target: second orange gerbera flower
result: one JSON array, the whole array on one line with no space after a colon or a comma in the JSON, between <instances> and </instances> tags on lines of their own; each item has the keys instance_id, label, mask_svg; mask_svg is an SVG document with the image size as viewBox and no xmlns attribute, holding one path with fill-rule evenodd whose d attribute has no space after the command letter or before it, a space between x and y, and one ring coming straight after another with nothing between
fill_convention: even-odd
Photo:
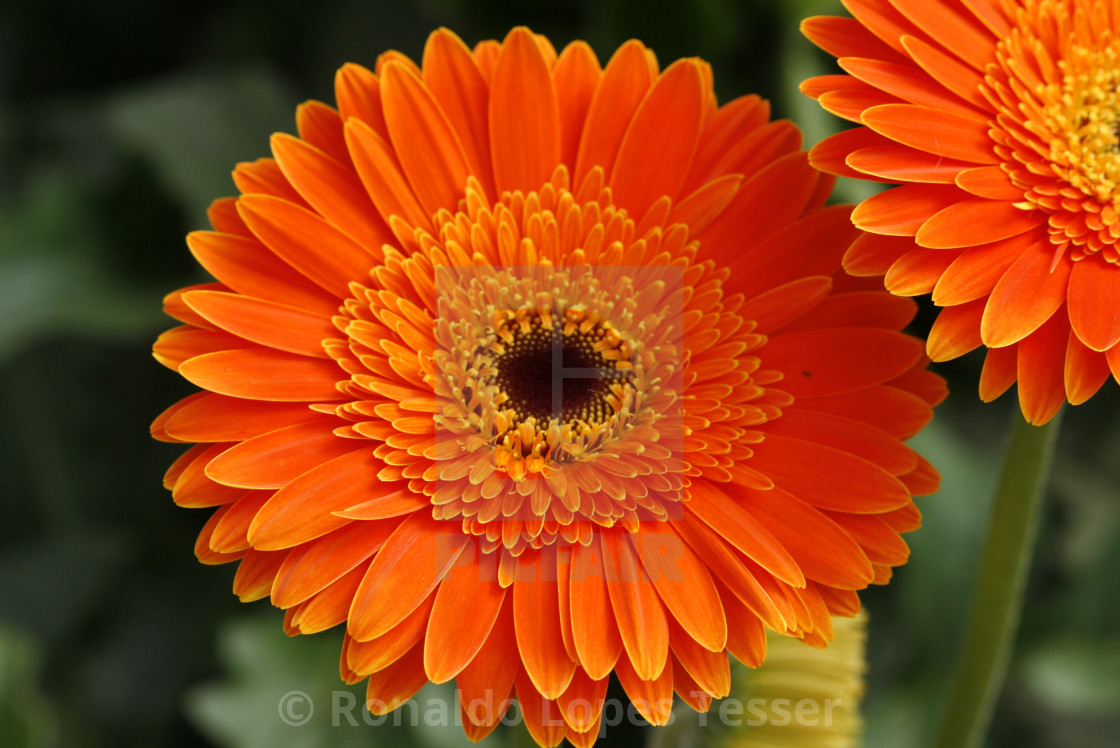
<instances>
[{"instance_id":1,"label":"second orange gerbera flower","mask_svg":"<svg viewBox=\"0 0 1120 748\"><path fill-rule=\"evenodd\" d=\"M858 611L857 589L886 581L908 554L900 535L920 522L912 496L936 490L937 473L901 441L923 427L944 390L915 339L900 332L915 305L840 271L840 258L856 233L845 207L824 207L832 181L810 168L795 126L769 121L766 104L753 95L717 107L708 65L692 58L660 70L650 50L626 43L603 69L587 45L576 42L557 55L547 41L519 28L502 43L484 42L472 51L447 30L430 37L421 67L394 52L382 56L375 72L346 65L337 78L338 109L310 102L298 110L299 137L274 136L273 158L239 165L234 175L242 196L213 204L213 231L191 234L189 248L217 281L170 294L166 311L184 323L156 342L155 357L204 390L168 409L152 427L158 439L195 443L166 475L174 500L186 507L216 507L195 548L203 563L240 562L234 589L245 601L271 596L292 635L346 624L340 672L347 681L368 680L368 705L378 713L394 709L428 681L456 680L464 729L475 740L495 728L515 696L534 739L543 744L595 742L611 672L650 723L667 722L674 692L698 709L729 692L728 653L753 666L764 658L766 627L823 646L832 636L831 615Z\"/></svg>"},{"instance_id":2,"label":"second orange gerbera flower","mask_svg":"<svg viewBox=\"0 0 1120 748\"><path fill-rule=\"evenodd\" d=\"M847 74L822 76L807 81L802 88L831 112L863 125L823 141L812 152L813 164L833 174L903 184L866 200L853 213L854 222L870 233L855 243L844 262L850 273L885 276L888 289L903 295L929 294L943 308L929 336L928 351L933 360L948 360L983 345L989 348L980 384L981 398L993 400L1017 381L1023 413L1033 424L1049 421L1064 402L1084 403L1111 375L1120 380L1120 10L1116 3L1088 0L842 0L854 18L811 17L802 26L809 38L836 57Z\"/></svg>"}]
</instances>

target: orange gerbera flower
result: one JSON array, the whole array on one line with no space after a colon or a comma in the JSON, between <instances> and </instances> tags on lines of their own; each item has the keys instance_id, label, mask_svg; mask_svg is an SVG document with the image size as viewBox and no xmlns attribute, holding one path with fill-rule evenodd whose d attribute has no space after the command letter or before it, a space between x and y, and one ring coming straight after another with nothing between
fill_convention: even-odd
<instances>
[{"instance_id":1,"label":"orange gerbera flower","mask_svg":"<svg viewBox=\"0 0 1120 748\"><path fill-rule=\"evenodd\" d=\"M856 225L872 233L856 242L844 260L849 273L886 276L887 288L904 296L929 293L942 310L927 341L933 360L948 360L983 345L989 346L979 389L983 400L995 399L1018 380L1022 412L1033 424L1048 422L1066 400L1077 405L1093 396L1111 374L1120 380L1120 50L1120 3L1095 0L842 0L855 18L807 18L802 29L810 39L836 57L847 74L819 76L806 82L802 89L833 113L864 125L824 140L811 153L813 164L833 174L904 184L866 200L852 213Z\"/></svg>"},{"instance_id":2,"label":"orange gerbera flower","mask_svg":"<svg viewBox=\"0 0 1120 748\"><path fill-rule=\"evenodd\" d=\"M717 108L708 65L689 58L660 71L652 53L636 41L623 45L603 69L586 43L576 42L557 55L547 41L522 28L470 50L446 29L430 37L421 68L396 52L381 56L374 72L349 64L337 76L338 110L313 101L298 109L299 137L273 136L273 158L239 165L233 174L242 196L215 202L210 214L215 231L190 234L188 246L217 281L170 294L166 311L184 323L161 336L154 355L202 389L159 416L152 432L166 441L197 442L169 471L166 481L179 505L216 508L195 549L203 563L240 562L233 589L244 601L271 596L292 635L347 623L340 670L348 682L368 678L368 704L378 713L393 709L428 681L456 680L465 731L475 740L493 730L515 696L533 737L542 744L595 742L611 671L649 722L665 723L674 690L697 709L729 691L728 652L752 666L765 656L765 626L822 646L832 637L831 615L857 612L857 589L886 580L908 552L899 535L920 523L912 496L936 490L936 471L900 441L923 427L944 390L915 339L898 332L913 316L914 304L840 272L841 256L856 234L845 207L823 207L832 183L810 167L793 124L768 121L768 105L752 95Z\"/></svg>"}]
</instances>

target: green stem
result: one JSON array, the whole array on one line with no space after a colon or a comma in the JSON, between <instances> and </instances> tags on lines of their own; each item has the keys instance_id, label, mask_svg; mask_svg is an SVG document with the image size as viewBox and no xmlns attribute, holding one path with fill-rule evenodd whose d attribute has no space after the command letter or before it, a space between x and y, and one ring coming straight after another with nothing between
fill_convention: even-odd
<instances>
[{"instance_id":1,"label":"green stem","mask_svg":"<svg viewBox=\"0 0 1120 748\"><path fill-rule=\"evenodd\" d=\"M1061 414L1042 427L1031 426L1017 413L990 516L990 521L965 640L956 669L955 679L937 743L938 748L979 748L982 744L1004 681L1021 614L1028 570L1038 526L1041 507Z\"/></svg>"}]
</instances>

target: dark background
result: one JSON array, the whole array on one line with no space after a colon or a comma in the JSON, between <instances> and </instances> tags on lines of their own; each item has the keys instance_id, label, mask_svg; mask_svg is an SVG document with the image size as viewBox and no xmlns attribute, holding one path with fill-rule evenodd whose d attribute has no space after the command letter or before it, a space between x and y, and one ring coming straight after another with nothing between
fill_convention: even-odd
<instances>
[{"instance_id":1,"label":"dark background","mask_svg":"<svg viewBox=\"0 0 1120 748\"><path fill-rule=\"evenodd\" d=\"M294 107L308 97L333 102L333 72L346 60L372 66L379 52L395 47L418 60L428 32L445 24L471 44L523 23L549 36L558 49L575 38L588 39L603 61L628 37L642 38L665 63L692 54L713 62L721 101L754 91L773 100L776 115L795 118L812 144L840 125L796 92L798 81L833 67L796 32L800 17L839 9L831 0L539 2L442 0L408 3L361 0L184 2L46 0L0 6L0 746L451 746L465 743L457 728L400 730L329 723L331 692L343 689L336 676L340 631L287 641L280 628L281 614L264 602L241 606L229 591L234 567L206 568L195 561L191 547L208 513L177 509L159 481L180 449L149 440L149 421L192 388L149 357L153 338L173 323L158 311L165 292L204 279L182 242L187 231L205 226L204 210L212 199L235 192L229 174L235 162L265 156L271 131L294 131ZM997 715L992 746L1111 746L1120 730L1120 425L1115 382L1103 394L1066 415L1009 685ZM980 359L975 355L935 369L949 378L954 394L915 444L945 474L942 494L921 500L927 526L910 537L915 556L888 587L864 595L872 617L866 745L899 748L928 744L961 628L1004 433L1014 413L1013 394L985 407L974 396ZM316 716L304 727L287 727L278 719L277 699L294 688L315 698ZM638 745L649 731L618 729L601 745ZM523 729L499 731L489 744L522 744ZM858 200L868 186L847 183L837 197ZM914 329L922 334L933 317L927 308Z\"/></svg>"}]
</instances>

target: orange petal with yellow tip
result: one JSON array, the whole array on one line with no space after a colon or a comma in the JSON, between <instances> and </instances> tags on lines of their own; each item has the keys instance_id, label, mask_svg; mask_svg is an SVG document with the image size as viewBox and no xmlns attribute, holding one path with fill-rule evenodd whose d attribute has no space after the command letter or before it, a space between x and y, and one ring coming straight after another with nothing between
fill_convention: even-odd
<instances>
[{"instance_id":1,"label":"orange petal with yellow tip","mask_svg":"<svg viewBox=\"0 0 1120 748\"><path fill-rule=\"evenodd\" d=\"M511 596L507 595L505 601L484 644L472 661L456 678L459 699L469 723L481 726L491 726L497 724L509 707L508 698L513 688L515 677L521 668L517 648L513 619Z\"/></svg>"},{"instance_id":2,"label":"orange petal with yellow tip","mask_svg":"<svg viewBox=\"0 0 1120 748\"><path fill-rule=\"evenodd\" d=\"M423 644L417 643L405 655L389 666L372 674L369 678L366 693L366 706L371 713L379 716L395 710L417 693L427 682L423 667Z\"/></svg>"},{"instance_id":3,"label":"orange petal with yellow tip","mask_svg":"<svg viewBox=\"0 0 1120 748\"><path fill-rule=\"evenodd\" d=\"M520 190L526 192L536 190L547 181L561 158L561 138L559 112L555 88L549 68L536 39L528 29L519 26L510 32L503 43L491 83L489 111L489 132L494 179L499 192Z\"/></svg>"},{"instance_id":4,"label":"orange petal with yellow tip","mask_svg":"<svg viewBox=\"0 0 1120 748\"><path fill-rule=\"evenodd\" d=\"M910 104L884 104L864 111L860 120L875 132L905 145L937 155L979 165L994 164L1000 162L994 151L994 144L988 133L989 126L986 122L952 112Z\"/></svg>"},{"instance_id":5,"label":"orange petal with yellow tip","mask_svg":"<svg viewBox=\"0 0 1120 748\"><path fill-rule=\"evenodd\" d=\"M479 653L495 625L508 591L499 585L496 578L486 578L485 571L473 558L473 548L468 548L446 575L438 588L425 639L424 667L429 679L436 683L442 683L459 674Z\"/></svg>"},{"instance_id":6,"label":"orange petal with yellow tip","mask_svg":"<svg viewBox=\"0 0 1120 748\"><path fill-rule=\"evenodd\" d=\"M227 553L214 550L211 546L211 541L215 530L228 514L233 504L228 504L216 509L200 532L195 542L194 551L200 563L208 565L215 565L227 563L241 559L246 553L248 549L244 549Z\"/></svg>"},{"instance_id":7,"label":"orange petal with yellow tip","mask_svg":"<svg viewBox=\"0 0 1120 748\"><path fill-rule=\"evenodd\" d=\"M345 165L304 141L288 135L277 133L271 137L271 147L280 167L289 181L316 212L360 244L376 258L380 258L382 246L393 237L388 226L373 213L370 199L347 159Z\"/></svg>"},{"instance_id":8,"label":"orange petal with yellow tip","mask_svg":"<svg viewBox=\"0 0 1120 748\"><path fill-rule=\"evenodd\" d=\"M388 521L376 522L354 522L354 523L293 549L278 573L271 594L272 602L276 607L285 608L301 603L337 580L371 556L384 544L396 525Z\"/></svg>"},{"instance_id":9,"label":"orange petal with yellow tip","mask_svg":"<svg viewBox=\"0 0 1120 748\"><path fill-rule=\"evenodd\" d=\"M567 45L561 53L553 71L553 79L557 94L561 135L561 162L567 166L570 173L574 170L580 142L588 110L602 74L601 66L594 52L586 42L577 40Z\"/></svg>"},{"instance_id":10,"label":"orange petal with yellow tip","mask_svg":"<svg viewBox=\"0 0 1120 748\"><path fill-rule=\"evenodd\" d=\"M705 692L716 698L723 698L730 694L731 687L731 677L728 657L723 647L717 651L713 651L697 642L674 620L670 620L670 645L674 658ZM674 681L678 678L677 667L673 667Z\"/></svg>"},{"instance_id":11,"label":"orange petal with yellow tip","mask_svg":"<svg viewBox=\"0 0 1120 748\"><path fill-rule=\"evenodd\" d=\"M874 195L861 203L852 211L852 220L859 228L875 233L896 236L913 236L932 215L960 201L963 194L955 185L908 184L896 187Z\"/></svg>"},{"instance_id":12,"label":"orange petal with yellow tip","mask_svg":"<svg viewBox=\"0 0 1120 748\"><path fill-rule=\"evenodd\" d=\"M231 486L254 489L270 489L281 488L295 478L322 463L353 451L355 447L354 441L335 436L332 429L344 422L334 416L321 415L315 420L289 426L243 441L214 458L206 467L206 474L212 480Z\"/></svg>"},{"instance_id":13,"label":"orange petal with yellow tip","mask_svg":"<svg viewBox=\"0 0 1120 748\"><path fill-rule=\"evenodd\" d=\"M352 599L368 566L368 561L359 565L300 605L294 623L302 634L309 634L324 631L345 621L347 617Z\"/></svg>"},{"instance_id":14,"label":"orange petal with yellow tip","mask_svg":"<svg viewBox=\"0 0 1120 748\"><path fill-rule=\"evenodd\" d=\"M979 396L985 402L989 402L997 398L1009 389L1015 381L1017 375L1018 343L1002 348L988 348L979 381Z\"/></svg>"},{"instance_id":15,"label":"orange petal with yellow tip","mask_svg":"<svg viewBox=\"0 0 1120 748\"><path fill-rule=\"evenodd\" d=\"M264 195L246 195L238 200L238 209L243 219L256 236L283 260L318 285L339 298L348 298L350 282L366 278L376 259L368 250L315 213L287 201Z\"/></svg>"},{"instance_id":16,"label":"orange petal with yellow tip","mask_svg":"<svg viewBox=\"0 0 1120 748\"><path fill-rule=\"evenodd\" d=\"M246 237L210 232L197 231L187 235L187 243L193 255L204 268L230 288L246 296L282 303L325 316L336 314L339 305L337 299L312 282L278 257L253 236Z\"/></svg>"},{"instance_id":17,"label":"orange petal with yellow tip","mask_svg":"<svg viewBox=\"0 0 1120 748\"><path fill-rule=\"evenodd\" d=\"M616 205L626 208L633 215L643 215L652 203L663 195L675 201L692 161L703 122L704 84L699 66L695 61L681 60L669 67L658 79L637 110L622 140L608 182Z\"/></svg>"},{"instance_id":18,"label":"orange petal with yellow tip","mask_svg":"<svg viewBox=\"0 0 1120 748\"><path fill-rule=\"evenodd\" d=\"M597 680L592 680L582 668L577 668L569 686L557 700L562 715L569 728L578 732L587 732L597 724L604 705L609 678L605 677Z\"/></svg>"},{"instance_id":19,"label":"orange petal with yellow tip","mask_svg":"<svg viewBox=\"0 0 1120 748\"><path fill-rule=\"evenodd\" d=\"M202 388L228 396L280 402L324 402L344 399L345 395L336 388L336 383L346 375L334 361L306 357L266 348L241 348L232 350L223 350L193 357L179 366L179 372L184 378Z\"/></svg>"},{"instance_id":20,"label":"orange petal with yellow tip","mask_svg":"<svg viewBox=\"0 0 1120 748\"><path fill-rule=\"evenodd\" d=\"M329 358L322 346L324 339L338 336L339 332L328 318L290 306L231 293L211 291L193 291L183 295L183 300L193 309L213 324L244 339L279 350L321 358Z\"/></svg>"},{"instance_id":21,"label":"orange petal with yellow tip","mask_svg":"<svg viewBox=\"0 0 1120 748\"><path fill-rule=\"evenodd\" d=\"M1097 392L1108 378L1110 373L1108 362L1105 354L1091 349L1084 345L1075 332L1071 331L1065 359L1065 387L1068 400L1074 406L1086 401Z\"/></svg>"},{"instance_id":22,"label":"orange petal with yellow tip","mask_svg":"<svg viewBox=\"0 0 1120 748\"><path fill-rule=\"evenodd\" d=\"M813 442L768 433L765 441L753 446L752 462L781 488L815 507L860 513L877 513L905 505L910 499L910 493L896 477L863 458ZM806 464L814 465L814 469L810 471L803 469Z\"/></svg>"},{"instance_id":23,"label":"orange petal with yellow tip","mask_svg":"<svg viewBox=\"0 0 1120 748\"><path fill-rule=\"evenodd\" d=\"M666 651L666 659L656 677L644 680L626 655L620 658L615 670L615 674L637 712L652 725L666 725L671 717L673 698L673 665Z\"/></svg>"},{"instance_id":24,"label":"orange petal with yellow tip","mask_svg":"<svg viewBox=\"0 0 1120 748\"><path fill-rule=\"evenodd\" d=\"M430 35L424 50L422 65L424 83L430 91L458 137L472 174L482 182L485 191L491 196L495 195L489 154L490 150L488 119L489 86L470 51L458 36L442 27Z\"/></svg>"},{"instance_id":25,"label":"orange petal with yellow tip","mask_svg":"<svg viewBox=\"0 0 1120 748\"><path fill-rule=\"evenodd\" d=\"M1047 240L1040 240L1017 259L996 284L987 302L981 325L981 334L984 344L991 348L1001 348L1026 338L1054 314L1066 299L1073 262L1066 256L1053 263L1053 253Z\"/></svg>"},{"instance_id":26,"label":"orange petal with yellow tip","mask_svg":"<svg viewBox=\"0 0 1120 748\"><path fill-rule=\"evenodd\" d=\"M646 55L646 48L637 40L630 40L620 47L607 63L588 110L577 155L573 183L578 185L598 165L607 175L611 172L619 146L638 106L655 80L656 71L652 70Z\"/></svg>"},{"instance_id":27,"label":"orange petal with yellow tip","mask_svg":"<svg viewBox=\"0 0 1120 748\"><path fill-rule=\"evenodd\" d=\"M1044 219L1036 213L1020 209L1005 201L995 201L982 198L972 198L945 208L928 219L917 232L915 240L920 246L934 248L970 247L1006 239L1035 229L1044 223Z\"/></svg>"},{"instance_id":28,"label":"orange petal with yellow tip","mask_svg":"<svg viewBox=\"0 0 1120 748\"><path fill-rule=\"evenodd\" d=\"M388 139L388 133L381 101L380 89L381 85L380 80L373 72L362 66L352 63L347 63L340 68L335 77L335 95L338 103L340 115L344 123L352 117L362 122L383 138Z\"/></svg>"},{"instance_id":29,"label":"orange petal with yellow tip","mask_svg":"<svg viewBox=\"0 0 1120 748\"><path fill-rule=\"evenodd\" d=\"M206 392L201 392L187 400L182 401L171 409L167 421L162 425L168 434L177 439L196 442L241 441L281 428L317 419L319 415L303 403L289 403L249 400Z\"/></svg>"},{"instance_id":30,"label":"orange petal with yellow tip","mask_svg":"<svg viewBox=\"0 0 1120 748\"><path fill-rule=\"evenodd\" d=\"M274 551L265 551L250 549L240 561L233 583L233 591L242 602L250 602L267 597L271 589L275 576L288 554L288 550Z\"/></svg>"},{"instance_id":31,"label":"orange petal with yellow tip","mask_svg":"<svg viewBox=\"0 0 1120 748\"><path fill-rule=\"evenodd\" d=\"M655 589L643 570L638 555L627 534L617 530L600 534L600 539L611 604L627 656L619 658L619 663L626 659L642 679L653 679L661 675L668 653L668 631L664 607Z\"/></svg>"},{"instance_id":32,"label":"orange petal with yellow tip","mask_svg":"<svg viewBox=\"0 0 1120 748\"><path fill-rule=\"evenodd\" d=\"M727 633L719 596L708 570L696 554L671 527L650 528L647 522L629 536L637 551L642 564L670 615L702 646L712 651L723 651Z\"/></svg>"},{"instance_id":33,"label":"orange petal with yellow tip","mask_svg":"<svg viewBox=\"0 0 1120 748\"><path fill-rule=\"evenodd\" d=\"M984 298L956 306L948 307L940 312L929 333L927 344L927 353L933 361L947 361L961 356L979 347L983 344L980 334L980 327L986 302Z\"/></svg>"},{"instance_id":34,"label":"orange petal with yellow tip","mask_svg":"<svg viewBox=\"0 0 1120 748\"><path fill-rule=\"evenodd\" d=\"M434 593L423 600L404 620L381 636L365 641L357 641L348 633L349 645L346 652L347 664L357 675L364 675L382 670L394 663L420 643L424 637L434 599Z\"/></svg>"},{"instance_id":35,"label":"orange petal with yellow tip","mask_svg":"<svg viewBox=\"0 0 1120 748\"><path fill-rule=\"evenodd\" d=\"M355 639L362 641L381 636L402 621L442 580L469 540L453 523L445 523L434 519L426 512L415 512L402 522L377 554L355 596L347 629ZM420 666L423 670L423 653L421 649Z\"/></svg>"},{"instance_id":36,"label":"orange petal with yellow tip","mask_svg":"<svg viewBox=\"0 0 1120 748\"><path fill-rule=\"evenodd\" d=\"M1018 389L1020 405L1027 421L1034 425L1043 425L1056 415L1065 401L1064 372L1064 360L1070 330L1068 320L1060 312L1054 314L1035 331L1018 343Z\"/></svg>"},{"instance_id":37,"label":"orange petal with yellow tip","mask_svg":"<svg viewBox=\"0 0 1120 748\"><path fill-rule=\"evenodd\" d=\"M352 521L332 515L331 510L341 510L379 485L377 474L380 465L372 456L372 450L367 446L331 460L303 474L275 493L256 516L249 532L249 542L256 548L286 548L316 538L346 525Z\"/></svg>"},{"instance_id":38,"label":"orange petal with yellow tip","mask_svg":"<svg viewBox=\"0 0 1120 748\"><path fill-rule=\"evenodd\" d=\"M586 546L578 544L573 548L569 585L569 597L573 642L581 665L591 678L598 680L608 676L623 649L623 644L613 612L603 569L602 550L597 542Z\"/></svg>"},{"instance_id":39,"label":"orange petal with yellow tip","mask_svg":"<svg viewBox=\"0 0 1120 748\"><path fill-rule=\"evenodd\" d=\"M895 295L914 296L930 293L936 286L945 271L966 250L960 247L951 249L938 249L918 248L905 254L891 266L884 278L884 286Z\"/></svg>"},{"instance_id":40,"label":"orange petal with yellow tip","mask_svg":"<svg viewBox=\"0 0 1120 748\"><path fill-rule=\"evenodd\" d=\"M559 745L566 735L566 724L559 706L557 702L540 694L523 668L518 671L515 681L518 703L527 728L534 741L540 746L546 748Z\"/></svg>"},{"instance_id":41,"label":"orange petal with yellow tip","mask_svg":"<svg viewBox=\"0 0 1120 748\"><path fill-rule=\"evenodd\" d=\"M1074 332L1085 345L1095 351L1102 352L1112 348L1120 342L1120 266L1106 262L1100 257L1088 257L1074 263L1070 275L1068 290L1069 319Z\"/></svg>"},{"instance_id":42,"label":"orange petal with yellow tip","mask_svg":"<svg viewBox=\"0 0 1120 748\"><path fill-rule=\"evenodd\" d=\"M954 306L988 296L999 280L1019 257L1035 243L1036 237L1031 233L1025 233L1004 240L969 248L955 259L942 273L933 290L932 300L939 306Z\"/></svg>"}]
</instances>

